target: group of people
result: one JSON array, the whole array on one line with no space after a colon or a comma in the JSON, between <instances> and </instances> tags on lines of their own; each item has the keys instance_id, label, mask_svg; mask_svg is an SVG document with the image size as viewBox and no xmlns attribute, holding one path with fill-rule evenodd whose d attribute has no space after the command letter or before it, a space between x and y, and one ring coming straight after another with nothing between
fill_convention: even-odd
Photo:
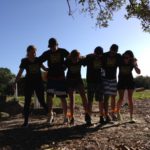
<instances>
[{"instance_id":1,"label":"group of people","mask_svg":"<svg viewBox=\"0 0 150 150\"><path fill-rule=\"evenodd\" d=\"M80 56L80 52L75 49L70 52L63 48L59 48L57 40L54 38L50 38L48 42L48 50L44 52L41 56L37 57L36 54L36 48L32 45L27 46L27 56L21 60L20 68L17 75L15 80L15 84L17 83L21 76L24 70L26 70L25 83L24 93L25 95L24 112L23 110L24 117L24 121L23 126L28 126L28 121L30 109L31 98L34 90L41 105L45 110L48 115L48 120L47 120L50 124L54 121L53 108L53 99L54 95L60 98L62 105L64 116L64 123L74 124L74 92L76 91L80 94L82 101L83 107L85 114L85 121L87 125L90 125L92 121L91 117L92 111L93 100L95 99L99 104L99 112L100 116L99 121L102 124L110 122L112 120L122 120L120 110L123 100L125 90L129 91L128 92L128 98L129 104L130 120L133 121L133 102L132 98L135 86L134 79L132 74L132 70L135 69L136 73L140 74L140 70L137 64L137 60L134 56L133 52L130 50L125 51L122 55L118 53L118 45L112 44L109 51L104 53L103 48L99 46L94 49L94 52L85 56ZM44 96L44 88L41 73L41 68L45 71L47 71L47 85L46 89L47 93L46 102ZM86 79L87 85L87 94L86 94L84 85L82 80L81 73L81 67L83 66L87 67ZM109 110L109 98L111 98L111 113ZM116 103L116 97L118 91L119 99ZM67 105L66 97L69 97L69 105ZM47 68L42 64L47 61ZM117 78L117 68L119 68L118 79ZM69 116L68 118L67 112L69 112ZM65 70L68 72L65 74Z\"/></svg>"}]
</instances>

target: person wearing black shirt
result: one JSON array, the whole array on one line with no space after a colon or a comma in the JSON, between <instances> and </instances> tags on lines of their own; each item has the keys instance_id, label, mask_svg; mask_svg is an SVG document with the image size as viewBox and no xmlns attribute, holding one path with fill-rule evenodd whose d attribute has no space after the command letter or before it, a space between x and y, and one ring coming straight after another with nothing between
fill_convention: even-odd
<instances>
[{"instance_id":1,"label":"person wearing black shirt","mask_svg":"<svg viewBox=\"0 0 150 150\"><path fill-rule=\"evenodd\" d=\"M100 119L100 123L104 124L103 111L103 82L102 77L103 69L103 48L99 46L95 48L94 53L90 54L87 55L85 59L85 64L87 67L86 79L87 83L87 89L88 105L89 111L91 115L92 109L93 100L95 97L95 100L99 102Z\"/></svg>"},{"instance_id":2,"label":"person wearing black shirt","mask_svg":"<svg viewBox=\"0 0 150 150\"><path fill-rule=\"evenodd\" d=\"M50 124L52 123L54 119L53 116L52 107L53 99L54 95L55 95L61 99L63 109L64 113L64 123L68 122L67 121L67 104L66 100L67 94L66 89L65 72L65 67L64 62L67 57L68 57L69 53L66 49L60 48L58 47L58 43L56 39L54 38L50 38L48 44L49 49L42 54L39 58L40 62L44 62L47 61L48 67L48 71L47 94L47 100L49 108L49 116L48 121Z\"/></svg>"},{"instance_id":3,"label":"person wearing black shirt","mask_svg":"<svg viewBox=\"0 0 150 150\"><path fill-rule=\"evenodd\" d=\"M141 71L140 70L138 67L136 58L134 56L133 52L131 50L127 50L122 56L121 58L121 62L119 66L118 84L118 87L119 99L117 103L117 116L118 120L121 120L122 118L120 113L120 109L122 104L125 90L127 90L128 96L129 105L130 115L130 121L133 122L134 122L133 115L133 99L132 99L135 86L133 75L132 73L133 69L134 69L137 74L140 74Z\"/></svg>"},{"instance_id":4,"label":"person wearing black shirt","mask_svg":"<svg viewBox=\"0 0 150 150\"><path fill-rule=\"evenodd\" d=\"M106 121L107 122L111 121L111 119L108 113L108 101L110 96L111 98L111 116L114 121L117 119L115 115L115 111L116 103L115 105L116 101L115 98L117 94L117 78L116 76L117 72L117 68L119 65L121 56L118 52L118 45L114 44L112 44L110 48L109 52L104 53L104 69L105 73L104 80L104 107L105 111Z\"/></svg>"},{"instance_id":5,"label":"person wearing black shirt","mask_svg":"<svg viewBox=\"0 0 150 150\"><path fill-rule=\"evenodd\" d=\"M78 50L72 50L68 59L66 60L65 64L67 68L67 73L66 77L68 93L69 94L70 106L69 104L70 112L70 116L69 121L70 119L70 124L74 124L74 95L74 91L78 91L82 99L83 106L85 113L85 118L86 124L91 124L90 119L90 117L88 113L87 99L86 96L82 79L81 74L81 68L84 64L84 58L80 56L80 52L79 54Z\"/></svg>"},{"instance_id":6,"label":"person wearing black shirt","mask_svg":"<svg viewBox=\"0 0 150 150\"><path fill-rule=\"evenodd\" d=\"M44 87L41 75L41 67L45 70L47 69L39 62L37 57L36 56L36 49L33 45L29 45L27 48L27 57L22 59L21 61L20 68L16 77L14 85L15 84L16 84L21 77L22 74L24 70L26 70L25 81L25 86L24 91L25 97L24 112L23 110L24 117L24 121L23 126L27 127L28 125L29 111L31 100L32 95L34 90L40 103L44 108L47 114L48 112L48 107L45 102L44 95Z\"/></svg>"}]
</instances>

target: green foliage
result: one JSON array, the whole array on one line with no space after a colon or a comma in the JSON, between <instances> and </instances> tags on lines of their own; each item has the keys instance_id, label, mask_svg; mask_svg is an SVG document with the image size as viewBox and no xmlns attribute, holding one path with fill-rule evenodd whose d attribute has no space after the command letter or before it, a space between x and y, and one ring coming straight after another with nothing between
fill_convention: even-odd
<instances>
[{"instance_id":1,"label":"green foliage","mask_svg":"<svg viewBox=\"0 0 150 150\"><path fill-rule=\"evenodd\" d=\"M139 76L135 78L136 87L144 87L146 89L150 89L150 77L148 76Z\"/></svg>"},{"instance_id":2,"label":"green foliage","mask_svg":"<svg viewBox=\"0 0 150 150\"><path fill-rule=\"evenodd\" d=\"M11 94L12 92L13 91L9 89L11 89L11 84L15 76L15 75L11 73L11 71L7 68L0 68L0 95L2 95Z\"/></svg>"},{"instance_id":3,"label":"green foliage","mask_svg":"<svg viewBox=\"0 0 150 150\"><path fill-rule=\"evenodd\" d=\"M135 17L141 21L141 25L143 30L147 32L150 32L150 1L148 0L128 0L130 1L122 0L74 0L77 2L83 13L89 13L90 16L96 20L96 25L100 27L108 27L108 23L111 19L112 20L114 13L119 10L124 6L126 9L126 14L124 15L126 19L129 19ZM67 0L67 1L69 8L69 14L72 15L72 11L70 5L69 0Z\"/></svg>"}]
</instances>

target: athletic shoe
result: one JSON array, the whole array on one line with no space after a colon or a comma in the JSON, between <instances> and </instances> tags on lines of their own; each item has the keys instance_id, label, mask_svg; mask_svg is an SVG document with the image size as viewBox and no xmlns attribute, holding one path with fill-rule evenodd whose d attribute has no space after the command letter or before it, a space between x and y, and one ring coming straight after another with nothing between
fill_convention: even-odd
<instances>
[{"instance_id":1,"label":"athletic shoe","mask_svg":"<svg viewBox=\"0 0 150 150\"><path fill-rule=\"evenodd\" d=\"M117 112L117 117L118 121L121 121L122 120L122 116L121 116L120 112Z\"/></svg>"},{"instance_id":2,"label":"athletic shoe","mask_svg":"<svg viewBox=\"0 0 150 150\"><path fill-rule=\"evenodd\" d=\"M105 122L103 116L100 116L100 120L99 123L101 124L105 124Z\"/></svg>"},{"instance_id":3,"label":"athletic shoe","mask_svg":"<svg viewBox=\"0 0 150 150\"><path fill-rule=\"evenodd\" d=\"M68 124L68 118L65 117L63 123L63 124L67 125L65 124Z\"/></svg>"},{"instance_id":4,"label":"athletic shoe","mask_svg":"<svg viewBox=\"0 0 150 150\"><path fill-rule=\"evenodd\" d=\"M85 121L87 125L91 125L92 123L91 124L91 119L90 115L86 113L85 116Z\"/></svg>"},{"instance_id":5,"label":"athletic shoe","mask_svg":"<svg viewBox=\"0 0 150 150\"><path fill-rule=\"evenodd\" d=\"M115 114L113 112L111 115L112 121L117 121L118 120Z\"/></svg>"},{"instance_id":6,"label":"athletic shoe","mask_svg":"<svg viewBox=\"0 0 150 150\"><path fill-rule=\"evenodd\" d=\"M73 117L69 119L69 124L72 124L70 125L74 124L74 117Z\"/></svg>"},{"instance_id":7,"label":"athletic shoe","mask_svg":"<svg viewBox=\"0 0 150 150\"><path fill-rule=\"evenodd\" d=\"M130 123L135 123L137 121L135 120L134 120L131 116L130 119Z\"/></svg>"},{"instance_id":8,"label":"athletic shoe","mask_svg":"<svg viewBox=\"0 0 150 150\"><path fill-rule=\"evenodd\" d=\"M112 120L111 119L109 115L108 114L105 118L105 122L108 123Z\"/></svg>"},{"instance_id":9,"label":"athletic shoe","mask_svg":"<svg viewBox=\"0 0 150 150\"><path fill-rule=\"evenodd\" d=\"M24 122L21 127L26 128L30 127L29 126L28 122Z\"/></svg>"}]
</instances>

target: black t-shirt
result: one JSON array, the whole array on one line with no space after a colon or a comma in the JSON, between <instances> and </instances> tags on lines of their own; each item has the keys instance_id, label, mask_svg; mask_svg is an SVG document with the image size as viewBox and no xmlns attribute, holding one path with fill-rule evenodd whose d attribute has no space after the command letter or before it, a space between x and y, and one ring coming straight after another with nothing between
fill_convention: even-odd
<instances>
[{"instance_id":1,"label":"black t-shirt","mask_svg":"<svg viewBox=\"0 0 150 150\"><path fill-rule=\"evenodd\" d=\"M82 79L81 76L81 66L84 65L84 61L81 57L78 62L74 63L73 63L71 59L67 59L65 62L65 64L68 70L67 71L67 77L66 78L70 80L81 80Z\"/></svg>"},{"instance_id":2,"label":"black t-shirt","mask_svg":"<svg viewBox=\"0 0 150 150\"><path fill-rule=\"evenodd\" d=\"M60 77L60 78L62 77L63 79L65 75L64 72L65 68L64 67L64 63L65 57L66 59L69 54L69 52L67 50L60 48L59 47L57 51L48 50L43 53L39 58L39 59L41 62L48 61L48 78L56 78L56 79Z\"/></svg>"},{"instance_id":3,"label":"black t-shirt","mask_svg":"<svg viewBox=\"0 0 150 150\"><path fill-rule=\"evenodd\" d=\"M40 67L41 69L41 63L39 62L37 56L34 61L31 61L27 58L23 58L21 61L21 63L19 67L22 69L25 69L26 71L26 73L25 78L30 81L32 82L32 81L34 82L35 81L39 82L38 81L42 80L41 76L41 72Z\"/></svg>"},{"instance_id":4,"label":"black t-shirt","mask_svg":"<svg viewBox=\"0 0 150 150\"><path fill-rule=\"evenodd\" d=\"M119 67L119 73L118 77L119 81L124 81L122 82L126 81L124 82L128 81L132 81L133 79L132 71L134 67L135 66L131 63L126 64L122 61L124 60L122 59L120 64Z\"/></svg>"},{"instance_id":5,"label":"black t-shirt","mask_svg":"<svg viewBox=\"0 0 150 150\"><path fill-rule=\"evenodd\" d=\"M101 58L96 56L95 54L91 54L87 55L84 61L84 63L87 67L87 72L86 74L87 82L100 82L102 77L101 78L102 72L103 63L103 59L101 56Z\"/></svg>"},{"instance_id":6,"label":"black t-shirt","mask_svg":"<svg viewBox=\"0 0 150 150\"><path fill-rule=\"evenodd\" d=\"M116 55L112 56L110 56L110 52L106 52L105 54L104 52L104 64L105 78L108 79L116 79L116 75L117 67L119 66L121 58L121 55L117 53Z\"/></svg>"}]
</instances>

